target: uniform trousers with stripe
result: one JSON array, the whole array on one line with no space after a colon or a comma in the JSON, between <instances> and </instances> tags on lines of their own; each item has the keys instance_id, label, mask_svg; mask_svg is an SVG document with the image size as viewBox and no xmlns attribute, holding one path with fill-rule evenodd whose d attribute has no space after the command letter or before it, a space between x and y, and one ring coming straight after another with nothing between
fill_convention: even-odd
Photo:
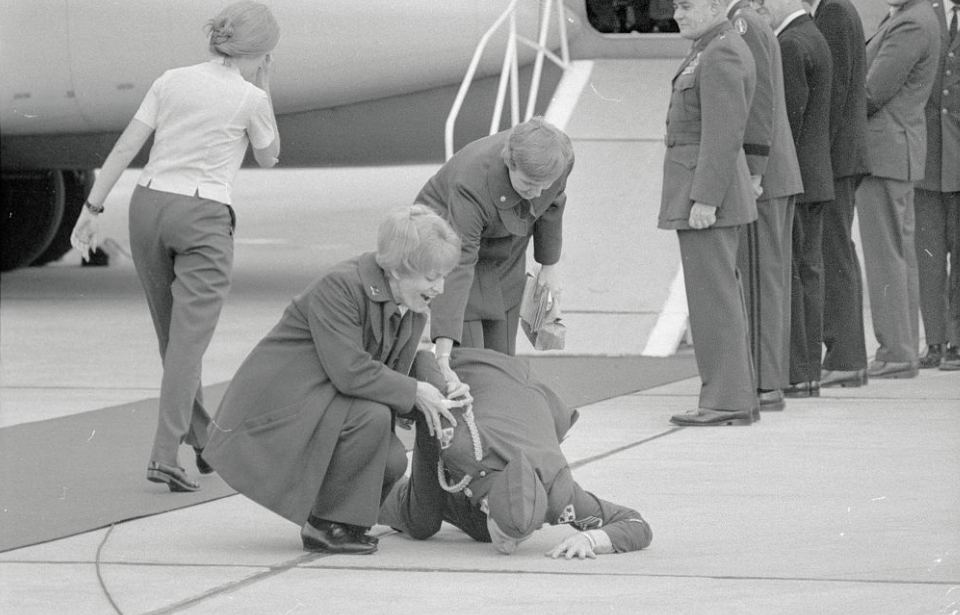
<instances>
[{"instance_id":1,"label":"uniform trousers with stripe","mask_svg":"<svg viewBox=\"0 0 960 615\"><path fill-rule=\"evenodd\" d=\"M863 180L856 193L856 203L864 255L864 261L874 333L879 344L875 360L882 362L917 362L919 346L919 280L915 247L914 182L880 177L870 175Z\"/></svg>"},{"instance_id":2,"label":"uniform trousers with stripe","mask_svg":"<svg viewBox=\"0 0 960 615\"><path fill-rule=\"evenodd\" d=\"M736 265L741 225L693 230L678 230L691 332L699 374L702 382L699 398L699 408L726 411L750 410L757 405L756 388L748 344L746 311L740 277Z\"/></svg>"},{"instance_id":3,"label":"uniform trousers with stripe","mask_svg":"<svg viewBox=\"0 0 960 615\"><path fill-rule=\"evenodd\" d=\"M737 262L743 280L749 327L750 350L759 389L769 390L785 388L789 383L792 255L792 230L794 219L794 196L758 200L758 217L755 222L744 226Z\"/></svg>"},{"instance_id":4,"label":"uniform trousers with stripe","mask_svg":"<svg viewBox=\"0 0 960 615\"><path fill-rule=\"evenodd\" d=\"M203 404L201 378L202 358L211 340L224 302L228 294L234 254L233 241L234 215L229 206L218 201L170 193L137 186L131 198L129 224L132 255L141 284L144 290L158 340L163 369L159 400L159 413L151 460L177 467L179 445L184 442L200 450L207 445L210 416Z\"/></svg>"}]
</instances>

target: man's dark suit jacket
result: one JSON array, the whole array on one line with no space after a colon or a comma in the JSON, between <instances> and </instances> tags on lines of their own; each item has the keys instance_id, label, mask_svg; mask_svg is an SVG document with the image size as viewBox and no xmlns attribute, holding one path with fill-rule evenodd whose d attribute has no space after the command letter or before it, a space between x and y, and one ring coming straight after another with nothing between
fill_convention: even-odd
<instances>
[{"instance_id":1,"label":"man's dark suit jacket","mask_svg":"<svg viewBox=\"0 0 960 615\"><path fill-rule=\"evenodd\" d=\"M812 203L830 201L834 199L833 178L830 153L830 117L832 66L831 54L829 46L809 15L804 14L792 20L778 35L783 65L783 73L788 76L784 84L787 112L799 163L805 193L798 197L797 203Z\"/></svg>"},{"instance_id":2,"label":"man's dark suit jacket","mask_svg":"<svg viewBox=\"0 0 960 615\"><path fill-rule=\"evenodd\" d=\"M866 154L866 134L867 124L865 82L866 71L865 48L865 38L861 18L850 0L821 0L814 17L814 22L825 38L831 50L833 66L830 119L831 159L835 179L865 175L868 170Z\"/></svg>"}]
</instances>

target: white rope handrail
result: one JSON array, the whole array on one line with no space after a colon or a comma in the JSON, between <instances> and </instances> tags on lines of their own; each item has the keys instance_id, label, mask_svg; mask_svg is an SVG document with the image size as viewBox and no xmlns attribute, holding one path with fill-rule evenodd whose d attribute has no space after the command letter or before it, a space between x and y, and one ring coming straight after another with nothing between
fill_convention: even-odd
<instances>
[{"instance_id":1,"label":"white rope handrail","mask_svg":"<svg viewBox=\"0 0 960 615\"><path fill-rule=\"evenodd\" d=\"M561 0L556 2L557 26L560 38L561 53L560 57L545 47L549 28L550 15L554 7L554 0L541 0L539 37L537 43L516 34L516 11L519 0L511 0L506 9L480 39L445 124L445 159L449 160L454 154L454 127L468 90L474 78L481 57L492 35L509 19L509 33L501 71L496 103L490 127L490 134L495 134L499 129L506 89L509 84L511 97L511 125L519 124L519 99L517 45L518 41L537 51L524 120L532 117L538 94L544 56L565 70L570 67L564 8Z\"/></svg>"}]
</instances>

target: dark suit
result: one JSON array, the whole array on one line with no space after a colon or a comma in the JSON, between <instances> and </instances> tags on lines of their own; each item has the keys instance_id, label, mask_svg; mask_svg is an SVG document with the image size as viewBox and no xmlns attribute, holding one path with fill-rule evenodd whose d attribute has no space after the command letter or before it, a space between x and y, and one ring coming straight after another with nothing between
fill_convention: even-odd
<instances>
[{"instance_id":1,"label":"dark suit","mask_svg":"<svg viewBox=\"0 0 960 615\"><path fill-rule=\"evenodd\" d=\"M827 370L853 371L865 368L867 364L863 317L862 274L851 232L855 208L854 195L858 181L867 171L866 151L865 40L861 19L850 0L821 0L814 15L814 21L826 40L832 55L832 75L830 113L830 142L834 189L834 201L824 207L822 248L824 267L823 339L826 349L822 367Z\"/></svg>"},{"instance_id":2,"label":"dark suit","mask_svg":"<svg viewBox=\"0 0 960 615\"><path fill-rule=\"evenodd\" d=\"M750 164L751 175L762 175L762 193L757 201L758 217L756 223L745 227L738 255L738 266L744 279L744 295L747 303L751 350L758 388L777 389L788 385L789 355L791 255L792 250L793 198L804 190L785 107L783 70L779 45L770 25L752 8L747 0L742 0L731 5L726 13L751 51L757 70L757 86L744 139L744 148L750 162L757 159L750 156L760 135L764 135L770 145L765 166Z\"/></svg>"},{"instance_id":3,"label":"dark suit","mask_svg":"<svg viewBox=\"0 0 960 615\"><path fill-rule=\"evenodd\" d=\"M935 13L927 0L909 0L884 21L867 42L866 53L868 68L866 82L868 125L868 152L870 172L858 188L856 205L859 217L874 332L880 344L876 357L877 362L914 363L918 361L919 329L919 289L914 234L915 219L913 183L923 178L926 153L926 127L923 109L930 94L939 59L940 29Z\"/></svg>"},{"instance_id":4,"label":"dark suit","mask_svg":"<svg viewBox=\"0 0 960 615\"><path fill-rule=\"evenodd\" d=\"M821 370L823 271L821 245L823 207L834 198L829 133L830 93L832 74L832 62L828 44L808 14L802 14L786 24L778 33L783 63L783 72L791 77L785 81L786 106L804 185L804 193L797 198L792 237L793 244L792 257L790 363L790 383L819 381Z\"/></svg>"},{"instance_id":5,"label":"dark suit","mask_svg":"<svg viewBox=\"0 0 960 615\"><path fill-rule=\"evenodd\" d=\"M673 79L671 99L667 118L666 149L659 228L677 230L680 246L692 335L702 384L698 406L704 409L738 411L751 409L757 404L746 331L746 314L736 262L740 228L756 219L757 214L743 142L745 127L756 81L755 65L748 48L729 22L722 22L696 41ZM717 223L707 229L695 230L687 224L693 202L716 206Z\"/></svg>"},{"instance_id":6,"label":"dark suit","mask_svg":"<svg viewBox=\"0 0 960 615\"><path fill-rule=\"evenodd\" d=\"M936 0L931 3L940 24L941 51L936 76L925 110L927 137L927 150L924 179L916 184L915 200L917 229L916 241L921 311L927 344L951 343L960 345L960 34L950 41L947 20L942 4L953 7L951 0ZM947 254L951 263L948 283Z\"/></svg>"}]
</instances>

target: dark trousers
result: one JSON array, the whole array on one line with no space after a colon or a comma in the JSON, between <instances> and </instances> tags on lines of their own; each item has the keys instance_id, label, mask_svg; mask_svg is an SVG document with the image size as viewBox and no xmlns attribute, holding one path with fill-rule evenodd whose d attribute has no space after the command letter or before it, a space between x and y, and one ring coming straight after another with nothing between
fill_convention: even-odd
<instances>
[{"instance_id":1,"label":"dark trousers","mask_svg":"<svg viewBox=\"0 0 960 615\"><path fill-rule=\"evenodd\" d=\"M915 194L916 224L916 248L919 277L920 307L927 344L960 343L960 240L960 192L945 193L925 190L917 188Z\"/></svg>"},{"instance_id":2,"label":"dark trousers","mask_svg":"<svg viewBox=\"0 0 960 615\"><path fill-rule=\"evenodd\" d=\"M826 350L823 360L823 369L849 371L867 368L863 314L863 278L852 235L857 180L854 176L834 180L835 200L824 206L822 228L822 248L824 267L824 277L823 340Z\"/></svg>"},{"instance_id":3,"label":"dark trousers","mask_svg":"<svg viewBox=\"0 0 960 615\"><path fill-rule=\"evenodd\" d=\"M695 349L695 356L702 383L699 399L699 407L705 409L735 411L750 410L758 403L747 334L747 317L740 277L736 265L741 226L729 226L695 230L678 230L689 316L690 329Z\"/></svg>"},{"instance_id":4,"label":"dark trousers","mask_svg":"<svg viewBox=\"0 0 960 615\"><path fill-rule=\"evenodd\" d=\"M139 278L145 293L158 340L163 372L160 390L158 424L150 460L178 467L178 448L183 441L196 448L206 447L210 417L203 405L201 379L202 358L211 340L224 302L229 291L233 259L233 214L229 206L216 201L158 191L137 185L130 203L129 226L132 255Z\"/></svg>"},{"instance_id":5,"label":"dark trousers","mask_svg":"<svg viewBox=\"0 0 960 615\"><path fill-rule=\"evenodd\" d=\"M467 347L490 349L514 357L516 353L516 341L519 323L520 304L506 311L503 320L485 320L465 321L462 333L461 345Z\"/></svg>"},{"instance_id":6,"label":"dark trousers","mask_svg":"<svg viewBox=\"0 0 960 615\"><path fill-rule=\"evenodd\" d=\"M351 404L321 486L311 510L311 515L325 520L370 527L376 523L378 510L386 495L406 472L407 460L404 446L393 431L393 420L389 408L379 403L357 399Z\"/></svg>"},{"instance_id":7,"label":"dark trousers","mask_svg":"<svg viewBox=\"0 0 960 615\"><path fill-rule=\"evenodd\" d=\"M793 245L792 260L791 308L790 363L790 383L816 381L820 380L823 327L823 280L822 227L824 203L798 204L795 209L792 237Z\"/></svg>"},{"instance_id":8,"label":"dark trousers","mask_svg":"<svg viewBox=\"0 0 960 615\"><path fill-rule=\"evenodd\" d=\"M461 492L449 493L442 488L438 480L439 441L430 435L424 421L418 418L416 425L416 436L410 476L397 482L385 499L380 509L379 523L405 533L418 540L424 540L436 534L444 520L460 529L478 542L492 542L486 524L486 515Z\"/></svg>"}]
</instances>

